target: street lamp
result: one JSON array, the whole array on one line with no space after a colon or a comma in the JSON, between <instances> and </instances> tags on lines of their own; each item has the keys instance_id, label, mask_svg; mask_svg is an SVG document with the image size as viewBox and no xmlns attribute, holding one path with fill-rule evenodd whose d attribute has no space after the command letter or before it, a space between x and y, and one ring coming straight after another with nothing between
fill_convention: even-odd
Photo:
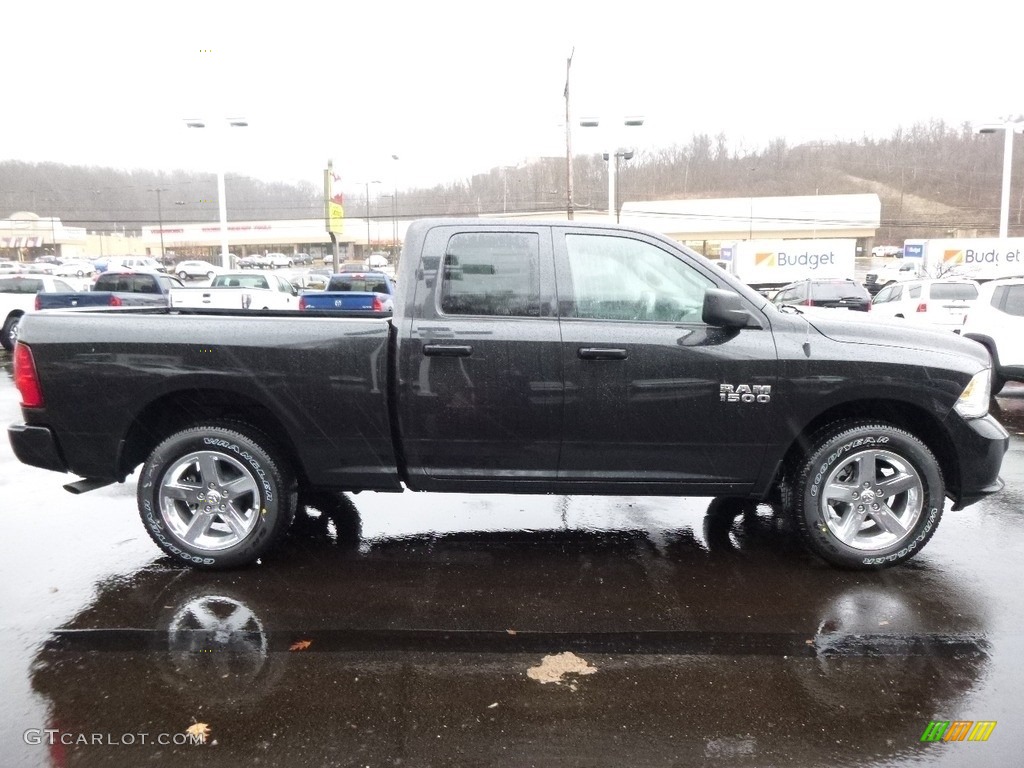
<instances>
[{"instance_id":1,"label":"street lamp","mask_svg":"<svg viewBox=\"0 0 1024 768\"><path fill-rule=\"evenodd\" d=\"M621 150L615 153L615 176L619 177L619 163L620 159L628 161L634 157L634 150ZM615 204L615 209L616 213L615 218L617 224L620 218L620 207L618 197L619 188L622 184L618 184L615 191L616 195ZM608 152L602 156L606 162L609 158Z\"/></svg>"},{"instance_id":2,"label":"street lamp","mask_svg":"<svg viewBox=\"0 0 1024 768\"><path fill-rule=\"evenodd\" d=\"M393 237L394 258L396 262L399 254L397 231L398 194L397 191L397 165L394 181L394 192L392 200ZM392 159L397 162L400 157L396 154L392 154Z\"/></svg>"},{"instance_id":3,"label":"street lamp","mask_svg":"<svg viewBox=\"0 0 1024 768\"><path fill-rule=\"evenodd\" d=\"M1007 119L1004 123L988 123L978 126L976 133L985 134L995 133L1001 130L1005 133L1003 164L999 238L1006 238L1008 234L1009 202L1011 175L1013 137L1014 133L1024 133L1024 119L1011 120Z\"/></svg>"},{"instance_id":4,"label":"street lamp","mask_svg":"<svg viewBox=\"0 0 1024 768\"><path fill-rule=\"evenodd\" d=\"M227 269L231 268L228 246L226 202L225 181L225 173L223 165L223 159L218 163L217 175L221 252L221 266ZM248 127L248 121L243 118L224 118L228 127ZM203 128L207 127L205 120L187 119L185 124L190 128ZM218 151L218 155L223 158L223 152Z\"/></svg>"},{"instance_id":5,"label":"street lamp","mask_svg":"<svg viewBox=\"0 0 1024 768\"><path fill-rule=\"evenodd\" d=\"M369 188L371 184L381 184L381 180L373 180L364 182L366 193L366 216L367 238L367 259L369 255L371 238L370 225L370 207Z\"/></svg>"},{"instance_id":6,"label":"street lamp","mask_svg":"<svg viewBox=\"0 0 1024 768\"><path fill-rule=\"evenodd\" d=\"M615 184L616 166L611 163L610 159L618 153L613 147L605 156L609 159L608 174L608 205L609 221L616 222L618 218L616 201ZM637 116L623 118L623 125L629 127L643 126L644 118ZM600 123L600 118L583 118L580 122L580 127L599 127Z\"/></svg>"},{"instance_id":7,"label":"street lamp","mask_svg":"<svg viewBox=\"0 0 1024 768\"><path fill-rule=\"evenodd\" d=\"M164 249L164 244L162 218L161 193L168 190L164 188L154 188L147 191L155 192L157 196L158 212L158 219L160 238L160 249L161 263L163 263L165 254Z\"/></svg>"}]
</instances>

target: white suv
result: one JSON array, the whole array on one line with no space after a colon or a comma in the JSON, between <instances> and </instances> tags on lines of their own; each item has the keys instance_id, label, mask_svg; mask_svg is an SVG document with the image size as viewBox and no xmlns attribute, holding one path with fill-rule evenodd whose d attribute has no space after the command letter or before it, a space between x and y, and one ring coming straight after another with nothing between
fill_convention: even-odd
<instances>
[{"instance_id":1,"label":"white suv","mask_svg":"<svg viewBox=\"0 0 1024 768\"><path fill-rule=\"evenodd\" d=\"M973 307L967 314L961 329L961 334L982 344L988 349L993 361L992 394L998 394L1007 380L1024 381L1024 278L1009 278L986 282L981 285L978 298Z\"/></svg>"},{"instance_id":2,"label":"white suv","mask_svg":"<svg viewBox=\"0 0 1024 768\"><path fill-rule=\"evenodd\" d=\"M872 304L872 319L900 319L915 323L921 323L949 330L959 330L962 326L965 313L971 309L979 294L979 284L966 278L948 278L944 279L924 279L893 283L885 286L874 297Z\"/></svg>"}]
</instances>

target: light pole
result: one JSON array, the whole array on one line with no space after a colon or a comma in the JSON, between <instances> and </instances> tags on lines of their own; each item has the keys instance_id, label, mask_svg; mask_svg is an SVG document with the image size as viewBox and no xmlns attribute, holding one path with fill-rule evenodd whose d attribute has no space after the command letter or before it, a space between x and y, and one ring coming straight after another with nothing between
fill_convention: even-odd
<instances>
[{"instance_id":1,"label":"light pole","mask_svg":"<svg viewBox=\"0 0 1024 768\"><path fill-rule=\"evenodd\" d=\"M980 125L976 130L979 134L995 133L1001 130L1005 133L1004 144L999 238L1006 238L1008 234L1009 202L1011 178L1013 140L1014 133L1024 133L1024 119L1012 120L1008 119L1002 123L988 123Z\"/></svg>"},{"instance_id":2,"label":"light pole","mask_svg":"<svg viewBox=\"0 0 1024 768\"><path fill-rule=\"evenodd\" d=\"M161 193L168 190L164 188L154 188L147 191L155 192L157 196L158 212L158 221L160 237L160 249L161 263L163 263L165 254L163 233L162 218Z\"/></svg>"},{"instance_id":3,"label":"light pole","mask_svg":"<svg viewBox=\"0 0 1024 768\"><path fill-rule=\"evenodd\" d=\"M619 163L620 159L628 161L634 157L634 150L621 150L615 153L615 176L619 177ZM620 207L618 198L618 194L621 184L617 184L615 191L616 196L615 203L615 209L616 213L615 218L617 224L620 219ZM606 152L602 158L607 161L610 157Z\"/></svg>"},{"instance_id":4,"label":"light pole","mask_svg":"<svg viewBox=\"0 0 1024 768\"><path fill-rule=\"evenodd\" d=\"M396 171L394 181L394 190L392 202L393 236L394 258L396 262L400 251L398 244L397 229L398 196L397 189L397 163L400 157L396 154L392 154L392 160L396 161Z\"/></svg>"},{"instance_id":5,"label":"light pole","mask_svg":"<svg viewBox=\"0 0 1024 768\"><path fill-rule=\"evenodd\" d=\"M220 159L217 172L218 198L221 250L221 266L227 269L231 268L228 246L226 202L225 181L225 174L223 160L223 152L219 150ZM248 122L243 118L226 118L227 127L248 127ZM206 122L202 120L185 120L188 128L206 128Z\"/></svg>"},{"instance_id":6,"label":"light pole","mask_svg":"<svg viewBox=\"0 0 1024 768\"><path fill-rule=\"evenodd\" d=\"M366 198L366 216L367 238L367 252L366 257L369 257L371 237L370 224L370 207L369 188L371 184L381 184L381 180L364 181Z\"/></svg>"},{"instance_id":7,"label":"light pole","mask_svg":"<svg viewBox=\"0 0 1024 768\"><path fill-rule=\"evenodd\" d=\"M616 153L614 145L606 155L609 161L608 170L608 206L609 220L613 223L617 221L617 211L615 189L615 166L610 160ZM642 126L644 122L644 118L635 116L633 117L627 117L623 119L623 125L629 127ZM585 118L580 121L581 127L599 127L600 123L600 118ZM612 139L608 138L611 144Z\"/></svg>"}]
</instances>

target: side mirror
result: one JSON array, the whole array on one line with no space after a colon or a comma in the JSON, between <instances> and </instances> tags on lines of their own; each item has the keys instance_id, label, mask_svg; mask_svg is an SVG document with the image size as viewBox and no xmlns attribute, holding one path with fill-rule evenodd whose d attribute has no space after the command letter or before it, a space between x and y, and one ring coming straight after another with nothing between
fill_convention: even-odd
<instances>
[{"instance_id":1,"label":"side mirror","mask_svg":"<svg viewBox=\"0 0 1024 768\"><path fill-rule=\"evenodd\" d=\"M705 294L702 312L702 319L704 323L713 326L727 328L746 328L752 318L739 295L730 291L719 289L708 289Z\"/></svg>"}]
</instances>

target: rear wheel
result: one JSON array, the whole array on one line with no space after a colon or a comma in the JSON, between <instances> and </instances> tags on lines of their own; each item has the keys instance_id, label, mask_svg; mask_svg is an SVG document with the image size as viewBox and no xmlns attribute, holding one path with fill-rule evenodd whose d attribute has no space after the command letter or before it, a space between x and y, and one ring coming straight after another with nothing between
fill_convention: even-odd
<instances>
[{"instance_id":1,"label":"rear wheel","mask_svg":"<svg viewBox=\"0 0 1024 768\"><path fill-rule=\"evenodd\" d=\"M17 341L19 325L21 320L22 315L11 315L6 319L0 332L0 343L6 351L12 352Z\"/></svg>"},{"instance_id":2,"label":"rear wheel","mask_svg":"<svg viewBox=\"0 0 1024 768\"><path fill-rule=\"evenodd\" d=\"M810 448L793 475L798 480L792 496L793 512L805 544L819 556L838 566L861 569L876 569L904 562L921 550L933 534L941 518L944 501L944 486L938 462L927 446L908 432L887 424L864 422L840 422L823 430L812 438Z\"/></svg>"},{"instance_id":3,"label":"rear wheel","mask_svg":"<svg viewBox=\"0 0 1024 768\"><path fill-rule=\"evenodd\" d=\"M186 271L183 270L178 272L178 277L183 281L187 280L188 274Z\"/></svg>"},{"instance_id":4,"label":"rear wheel","mask_svg":"<svg viewBox=\"0 0 1024 768\"><path fill-rule=\"evenodd\" d=\"M138 503L141 517L149 534L162 550L177 560L198 568L231 568L252 563L272 550L284 536L293 520L297 495L293 475L268 437L253 428L213 424L193 427L170 436L156 447L144 464L138 485Z\"/></svg>"}]
</instances>

